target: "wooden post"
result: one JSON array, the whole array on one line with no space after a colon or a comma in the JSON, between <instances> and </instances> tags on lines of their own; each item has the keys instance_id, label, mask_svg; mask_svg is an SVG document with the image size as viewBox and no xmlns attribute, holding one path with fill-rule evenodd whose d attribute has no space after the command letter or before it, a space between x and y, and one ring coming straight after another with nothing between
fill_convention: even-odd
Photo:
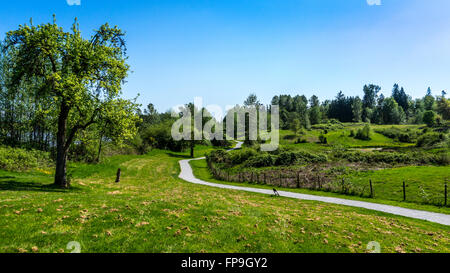
<instances>
[{"instance_id":1,"label":"wooden post","mask_svg":"<svg viewBox=\"0 0 450 273\"><path fill-rule=\"evenodd\" d=\"M297 188L300 188L301 184L300 186L300 172L298 172L297 175Z\"/></svg>"},{"instance_id":2,"label":"wooden post","mask_svg":"<svg viewBox=\"0 0 450 273\"><path fill-rule=\"evenodd\" d=\"M342 178L342 193L345 193L345 178Z\"/></svg>"},{"instance_id":3,"label":"wooden post","mask_svg":"<svg viewBox=\"0 0 450 273\"><path fill-rule=\"evenodd\" d=\"M280 171L279 180L279 187L281 187L282 183L282 174Z\"/></svg>"},{"instance_id":4,"label":"wooden post","mask_svg":"<svg viewBox=\"0 0 450 273\"><path fill-rule=\"evenodd\" d=\"M374 198L373 190L372 181L371 179L370 182L370 197L373 198Z\"/></svg>"},{"instance_id":5,"label":"wooden post","mask_svg":"<svg viewBox=\"0 0 450 273\"><path fill-rule=\"evenodd\" d=\"M320 175L317 175L317 178L319 190L323 189L322 188L321 182Z\"/></svg>"},{"instance_id":6,"label":"wooden post","mask_svg":"<svg viewBox=\"0 0 450 273\"><path fill-rule=\"evenodd\" d=\"M114 182L119 183L120 182L121 176L121 169L119 168L117 172L116 179L116 181Z\"/></svg>"},{"instance_id":7,"label":"wooden post","mask_svg":"<svg viewBox=\"0 0 450 273\"><path fill-rule=\"evenodd\" d=\"M264 179L264 184L268 184L266 182L266 173L265 172L263 173L264 177L263 175Z\"/></svg>"},{"instance_id":8,"label":"wooden post","mask_svg":"<svg viewBox=\"0 0 450 273\"><path fill-rule=\"evenodd\" d=\"M445 192L445 197L444 206L447 206L447 199L448 193L447 195L448 186L446 182L445 184L445 189L444 194Z\"/></svg>"},{"instance_id":9,"label":"wooden post","mask_svg":"<svg viewBox=\"0 0 450 273\"><path fill-rule=\"evenodd\" d=\"M404 180L403 183L403 201L406 201L406 184Z\"/></svg>"}]
</instances>

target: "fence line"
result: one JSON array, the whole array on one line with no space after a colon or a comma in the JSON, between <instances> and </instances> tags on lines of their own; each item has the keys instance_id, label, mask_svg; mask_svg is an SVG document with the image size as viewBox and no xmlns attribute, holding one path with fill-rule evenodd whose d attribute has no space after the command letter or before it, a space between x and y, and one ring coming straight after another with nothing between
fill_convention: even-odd
<instances>
[{"instance_id":1,"label":"fence line","mask_svg":"<svg viewBox=\"0 0 450 273\"><path fill-rule=\"evenodd\" d=\"M372 180L368 180L367 185L356 184L344 178L339 182L334 180L326 175L319 173L315 173L309 175L300 171L289 169L267 170L257 172L251 171L232 173L216 167L211 161L207 160L208 166L212 173L215 179L223 181L242 183L248 183L266 185L283 188L295 188L337 193L347 195L374 198L376 194ZM447 183L444 184L442 197L438 200L422 201L421 203L443 206L447 206ZM407 190L407 184L405 180L400 186L403 190L403 201L411 201L412 199L407 197L412 193Z\"/></svg>"}]
</instances>

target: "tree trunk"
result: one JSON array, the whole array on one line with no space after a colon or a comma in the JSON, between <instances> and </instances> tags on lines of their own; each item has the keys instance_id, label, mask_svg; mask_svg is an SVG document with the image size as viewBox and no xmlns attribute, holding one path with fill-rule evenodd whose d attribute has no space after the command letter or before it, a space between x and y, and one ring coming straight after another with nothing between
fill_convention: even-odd
<instances>
[{"instance_id":1,"label":"tree trunk","mask_svg":"<svg viewBox=\"0 0 450 273\"><path fill-rule=\"evenodd\" d=\"M66 146L66 139L67 121L70 108L64 102L61 104L61 108L58 120L57 145L56 171L55 174L55 185L65 188L69 186L67 181L66 170L67 157L68 153L68 149Z\"/></svg>"},{"instance_id":2,"label":"tree trunk","mask_svg":"<svg viewBox=\"0 0 450 273\"><path fill-rule=\"evenodd\" d=\"M190 144L190 154L191 158L194 158L194 152L195 142L193 139Z\"/></svg>"},{"instance_id":3,"label":"tree trunk","mask_svg":"<svg viewBox=\"0 0 450 273\"><path fill-rule=\"evenodd\" d=\"M98 153L96 161L97 161L98 164L100 161L101 152L102 148L102 140L103 136L100 136L99 145Z\"/></svg>"}]
</instances>

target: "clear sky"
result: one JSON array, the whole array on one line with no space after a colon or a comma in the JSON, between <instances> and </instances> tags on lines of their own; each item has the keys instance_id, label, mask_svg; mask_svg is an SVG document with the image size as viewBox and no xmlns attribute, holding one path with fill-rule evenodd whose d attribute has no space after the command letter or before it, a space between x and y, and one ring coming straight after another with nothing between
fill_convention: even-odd
<instances>
[{"instance_id":1,"label":"clear sky","mask_svg":"<svg viewBox=\"0 0 450 273\"><path fill-rule=\"evenodd\" d=\"M23 0L19 1L2 1L0 11L0 39L4 38L5 32L27 22L32 16L34 24L52 21L52 14L56 14L58 23L68 29L77 16L84 36L89 37L93 31L106 21L127 31L129 62L133 71L124 87L124 95L129 99L140 93L139 103L146 105L151 102L161 111L193 100L195 96L202 97L206 104L232 105L242 102L249 93L256 93L262 102L269 103L273 96L280 93L318 95L320 99L332 99L340 89L347 95L361 95L363 84L374 83L381 86L384 94L390 95L393 83L400 83L412 97L422 97L430 85L435 95L450 87L450 1L446 0L128 0L81 0L79 5L68 5L80 0Z\"/></svg>"}]
</instances>

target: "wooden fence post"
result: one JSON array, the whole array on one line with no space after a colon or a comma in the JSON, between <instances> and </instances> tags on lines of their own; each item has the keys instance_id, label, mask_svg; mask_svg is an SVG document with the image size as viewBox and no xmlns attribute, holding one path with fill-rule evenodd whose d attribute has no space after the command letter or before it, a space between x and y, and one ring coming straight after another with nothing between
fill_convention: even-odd
<instances>
[{"instance_id":1,"label":"wooden fence post","mask_svg":"<svg viewBox=\"0 0 450 273\"><path fill-rule=\"evenodd\" d=\"M282 174L280 171L279 180L279 187L281 187L282 183Z\"/></svg>"},{"instance_id":2,"label":"wooden fence post","mask_svg":"<svg viewBox=\"0 0 450 273\"><path fill-rule=\"evenodd\" d=\"M117 172L116 178L115 182L118 183L120 182L121 176L121 169L119 168Z\"/></svg>"},{"instance_id":3,"label":"wooden fence post","mask_svg":"<svg viewBox=\"0 0 450 273\"><path fill-rule=\"evenodd\" d=\"M406 201L406 184L404 180L403 183L403 201Z\"/></svg>"},{"instance_id":4,"label":"wooden fence post","mask_svg":"<svg viewBox=\"0 0 450 273\"><path fill-rule=\"evenodd\" d=\"M298 172L297 175L297 188L300 188L301 187L300 182L300 172Z\"/></svg>"},{"instance_id":5,"label":"wooden fence post","mask_svg":"<svg viewBox=\"0 0 450 273\"><path fill-rule=\"evenodd\" d=\"M342 178L342 193L345 193L345 178Z\"/></svg>"},{"instance_id":6,"label":"wooden fence post","mask_svg":"<svg viewBox=\"0 0 450 273\"><path fill-rule=\"evenodd\" d=\"M263 175L264 179L264 184L268 184L266 182L266 174L264 171Z\"/></svg>"},{"instance_id":7,"label":"wooden fence post","mask_svg":"<svg viewBox=\"0 0 450 273\"><path fill-rule=\"evenodd\" d=\"M445 183L445 192L444 190L445 197L444 206L447 206L447 195L448 197L447 193L448 187L447 183Z\"/></svg>"},{"instance_id":8,"label":"wooden fence post","mask_svg":"<svg viewBox=\"0 0 450 273\"><path fill-rule=\"evenodd\" d=\"M373 189L372 180L370 180L370 197L373 198L374 198Z\"/></svg>"}]
</instances>

